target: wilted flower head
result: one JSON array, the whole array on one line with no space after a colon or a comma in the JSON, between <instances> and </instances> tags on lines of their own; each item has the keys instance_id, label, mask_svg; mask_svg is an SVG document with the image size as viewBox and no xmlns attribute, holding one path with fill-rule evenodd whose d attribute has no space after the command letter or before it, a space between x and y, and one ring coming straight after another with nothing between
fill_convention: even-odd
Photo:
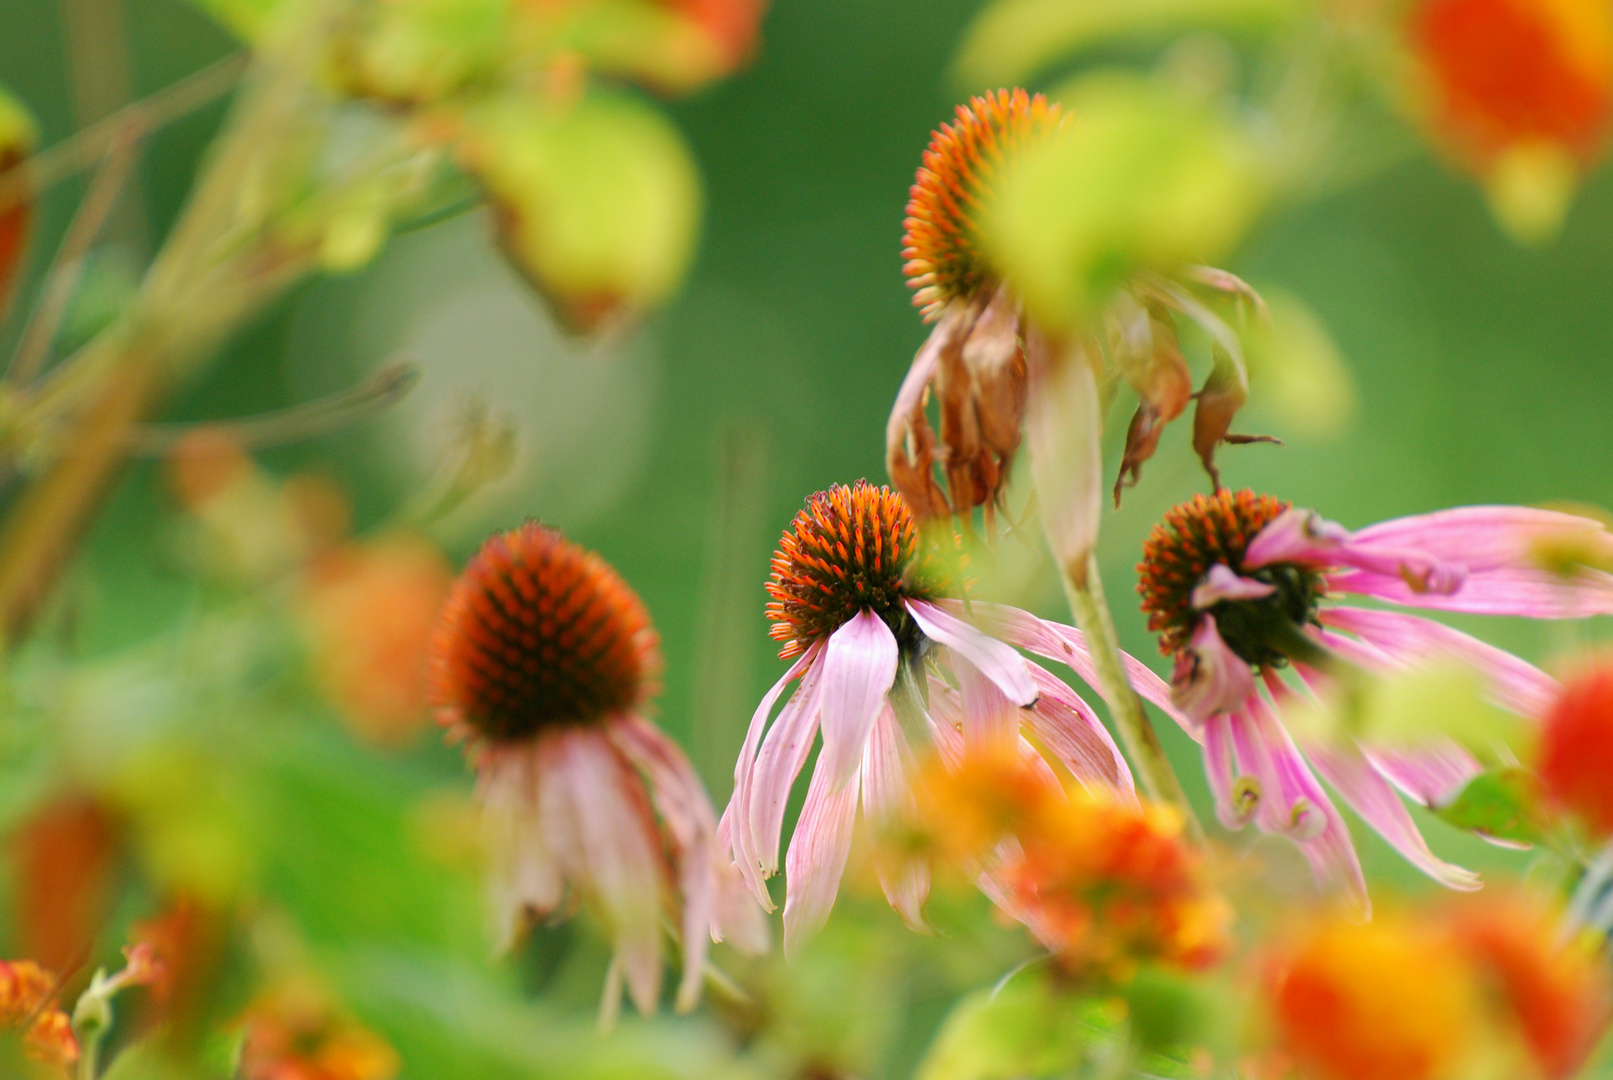
<instances>
[{"instance_id":1,"label":"wilted flower head","mask_svg":"<svg viewBox=\"0 0 1613 1080\"><path fill-rule=\"evenodd\" d=\"M1443 142L1489 185L1499 213L1526 235L1553 232L1579 172L1602 153L1613 130L1613 12L1599 0L1421 0L1410 8L1408 34L1426 85L1431 120Z\"/></svg>"},{"instance_id":2,"label":"wilted flower head","mask_svg":"<svg viewBox=\"0 0 1613 1080\"><path fill-rule=\"evenodd\" d=\"M79 1048L70 1019L57 1003L58 980L31 960L0 961L0 1030L21 1032L23 1051L31 1058L59 1071L64 1078L79 1057Z\"/></svg>"},{"instance_id":3,"label":"wilted flower head","mask_svg":"<svg viewBox=\"0 0 1613 1080\"><path fill-rule=\"evenodd\" d=\"M1572 546L1606 550L1613 539L1599 522L1578 515L1519 507L1465 507L1385 522L1354 532L1268 496L1222 490L1212 497L1198 496L1170 511L1148 539L1138 571L1142 606L1165 654L1176 658L1171 693L1187 717L1186 729L1203 747L1206 771L1222 824L1237 829L1252 820L1264 831L1287 835L1298 842L1320 876L1341 882L1365 903L1365 885L1347 830L1312 767L1399 852L1432 877L1453 888L1477 888L1477 877L1432 855L1394 789L1427 806L1443 804L1480 770L1473 756L1446 737L1392 745L1364 745L1348 738L1309 739L1303 756L1279 717L1295 704L1296 691L1277 674L1289 664L1308 687L1324 694L1353 671L1390 673L1440 660L1473 668L1493 703L1525 717L1540 717L1556 698L1557 682L1531 664L1440 623L1402 613L1341 605L1343 593L1444 611L1563 619L1613 611L1613 575L1584 565L1562 571L1543 567L1539 552Z\"/></svg>"},{"instance_id":4,"label":"wilted flower head","mask_svg":"<svg viewBox=\"0 0 1613 1080\"><path fill-rule=\"evenodd\" d=\"M911 191L903 253L914 300L935 327L913 361L887 425L887 470L921 518L968 513L978 506L994 513L1024 432L1029 439L1047 526L1062 562L1085 555L1095 538L1101 468L1098 380L1111 373L1125 379L1140 397L1115 490L1135 481L1166 426L1198 398L1194 444L1213 478L1216 446L1252 438L1228 434L1232 418L1245 399L1247 384L1236 334L1179 282L1147 272L1123 282L1088 328L1075 333L1037 325L989 255L978 230L1005 174L1069 127L1071 118L1057 105L1019 89L992 92L958 107L956 121L935 131ZM1197 394L1178 341L1177 314L1204 325L1215 344L1216 367ZM1264 310L1252 290L1228 273L1188 266L1186 279ZM932 392L938 403L939 433L932 428L926 411Z\"/></svg>"},{"instance_id":5,"label":"wilted flower head","mask_svg":"<svg viewBox=\"0 0 1613 1080\"><path fill-rule=\"evenodd\" d=\"M1605 836L1613 835L1613 722L1613 661L1604 655L1583 666L1570 677L1544 716L1540 739L1538 769L1545 794L1559 806L1575 812L1595 833Z\"/></svg>"},{"instance_id":6,"label":"wilted flower head","mask_svg":"<svg viewBox=\"0 0 1613 1080\"><path fill-rule=\"evenodd\" d=\"M640 599L602 559L565 540L557 531L532 523L490 538L453 586L432 649L432 695L453 735L469 741L490 831L492 892L502 940L512 941L526 915L546 916L559 912L571 891L597 906L615 938L616 955L607 989L607 1010L613 1007L622 979L640 1011L653 1012L660 992L660 916L669 910L682 928L684 965L679 1007L693 1007L704 975L707 935L735 934L739 944L756 945L761 921L715 845L716 820L705 791L682 751L645 716L662 664L656 636Z\"/></svg>"},{"instance_id":7,"label":"wilted flower head","mask_svg":"<svg viewBox=\"0 0 1613 1080\"><path fill-rule=\"evenodd\" d=\"M243 1080L390 1080L398 1075L402 1063L390 1044L339 1010L322 990L305 982L289 982L261 995L248 1009L242 1021L245 1030L238 1072Z\"/></svg>"},{"instance_id":8,"label":"wilted flower head","mask_svg":"<svg viewBox=\"0 0 1613 1080\"><path fill-rule=\"evenodd\" d=\"M1574 1075L1608 1027L1610 983L1600 947L1583 939L1564 941L1554 911L1526 896L1503 894L1390 914L1364 924L1333 914L1314 916L1297 927L1268 956L1265 1002L1279 1044L1307 1076L1330 1080L1432 1080L1469 1075L1483 1063L1494 1074L1550 1080Z\"/></svg>"},{"instance_id":9,"label":"wilted flower head","mask_svg":"<svg viewBox=\"0 0 1613 1080\"><path fill-rule=\"evenodd\" d=\"M819 729L824 740L786 860L785 941L787 952L827 920L847 858L858 801L876 828L888 828L912 815L913 739L958 755L964 746L1001 743L1047 767L1020 732L1031 734L1080 780L1131 797L1132 778L1096 714L1063 682L1016 652L1016 646L1066 664L1091 681L1092 665L1080 632L1012 608L946 598L951 589L904 499L894 491L860 482L815 494L786 531L773 561L768 612L785 656L796 661L758 705L735 768L735 790L722 820L722 836L759 901L772 907L763 878L779 869L780 832L793 781L805 766ZM922 926L921 909L930 889L929 867L919 858L882 861L878 868L887 899L911 926ZM1133 665L1139 692L1163 702L1169 692L1143 665ZM800 683L769 728L772 711L787 685Z\"/></svg>"},{"instance_id":10,"label":"wilted flower head","mask_svg":"<svg viewBox=\"0 0 1613 1080\"><path fill-rule=\"evenodd\" d=\"M1039 760L998 746L976 746L957 757L937 754L924 768L917 789L919 840L962 862L968 874L980 875L989 896L1057 954L1063 966L1077 972L1124 978L1135 964L1151 960L1188 968L1201 968L1219 959L1229 946L1230 907L1208 887L1202 854L1187 842L1181 817L1169 807L1136 802L1097 787L1065 790Z\"/></svg>"}]
</instances>

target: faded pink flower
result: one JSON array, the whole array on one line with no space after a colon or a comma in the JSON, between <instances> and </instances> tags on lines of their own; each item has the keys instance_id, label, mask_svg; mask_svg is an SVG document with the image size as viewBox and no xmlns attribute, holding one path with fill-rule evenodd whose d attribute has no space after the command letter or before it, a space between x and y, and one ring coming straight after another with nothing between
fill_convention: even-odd
<instances>
[{"instance_id":1,"label":"faded pink flower","mask_svg":"<svg viewBox=\"0 0 1613 1080\"><path fill-rule=\"evenodd\" d=\"M1280 718L1299 692L1277 673L1290 664L1306 687L1322 692L1348 667L1389 673L1443 658L1474 667L1495 704L1525 717L1539 718L1557 695L1557 681L1529 663L1442 623L1397 611L1340 604L1349 595L1441 611L1555 619L1613 613L1613 575L1591 566L1613 550L1613 538L1599 521L1566 513L1520 507L1476 506L1386 521L1355 532L1268 496L1222 490L1173 508L1145 545L1139 586L1150 629L1160 633L1161 650L1176 659L1171 688L1183 727L1201 744L1219 819L1230 829L1253 823L1297 841L1320 878L1342 884L1363 906L1367 903L1361 868L1346 828L1317 775L1412 864L1452 889L1477 889L1478 876L1433 855L1399 795L1433 807L1450 800L1481 768L1473 756L1450 739L1391 747L1335 738L1298 747Z\"/></svg>"},{"instance_id":2,"label":"faded pink flower","mask_svg":"<svg viewBox=\"0 0 1613 1080\"><path fill-rule=\"evenodd\" d=\"M1053 781L1049 767L1020 733L1030 733L1079 780L1134 798L1129 769L1093 710L1064 682L1017 652L1015 646L1067 664L1090 683L1095 676L1080 632L1012 608L945 599L944 574L921 540L912 512L899 493L861 481L815 494L791 524L773 560L768 613L785 657L796 661L758 705L736 765L734 790L720 830L757 899L772 909L764 878L778 870L783 817L793 782L803 769L821 729L823 742L786 860L785 947L788 953L827 921L846 862L859 799L870 822L884 828L911 813L914 739L956 761L966 743L1007 742ZM930 884L929 866L917 857L876 863L886 898L909 925L919 929ZM1131 674L1143 695L1168 705L1169 687L1133 660ZM793 682L798 684L769 727L775 704Z\"/></svg>"},{"instance_id":3,"label":"faded pink flower","mask_svg":"<svg viewBox=\"0 0 1613 1080\"><path fill-rule=\"evenodd\" d=\"M468 740L478 774L478 792L490 829L491 892L503 943L511 943L528 915L549 916L561 911L570 892L596 907L614 937L615 955L606 987L605 1013L613 1013L623 984L640 1012L653 1013L659 997L663 911L681 927L683 975L676 1002L681 1010L693 1007L702 984L708 936L756 951L766 947L766 926L716 842L716 818L706 793L683 752L646 717L661 665L657 636L638 597L603 560L541 525L531 523L489 539L455 584L440 620L432 651L432 696L452 734Z\"/></svg>"}]
</instances>

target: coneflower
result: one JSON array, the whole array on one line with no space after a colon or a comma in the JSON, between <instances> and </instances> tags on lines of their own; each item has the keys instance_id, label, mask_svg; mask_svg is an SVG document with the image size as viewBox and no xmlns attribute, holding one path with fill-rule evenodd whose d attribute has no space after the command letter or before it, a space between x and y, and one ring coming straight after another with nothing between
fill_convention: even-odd
<instances>
[{"instance_id":1,"label":"coneflower","mask_svg":"<svg viewBox=\"0 0 1613 1080\"><path fill-rule=\"evenodd\" d=\"M529 523L489 539L453 586L435 635L431 668L433 700L452 736L465 740L478 774L478 793L490 829L491 895L502 943L512 942L528 916L552 916L573 893L594 906L614 936L615 956L606 989L606 1012L613 1010L622 981L640 1012L653 1013L659 995L663 912L681 926L683 973L677 1005L692 1008L704 974L707 937L732 936L741 947L761 948L766 928L726 859L718 858L716 819L707 795L683 752L646 717L661 667L658 639L641 601L608 564L543 525Z\"/></svg>"},{"instance_id":2,"label":"coneflower","mask_svg":"<svg viewBox=\"0 0 1613 1080\"><path fill-rule=\"evenodd\" d=\"M876 827L888 827L912 812L913 739L920 739L955 761L967 745L1008 746L1053 780L1046 764L1020 732L1032 735L1079 780L1134 799L1131 773L1099 719L1077 693L1045 668L1024 658L1015 646L1065 664L1090 682L1095 674L1081 633L1010 607L973 602L967 610L955 596L940 559L931 557L907 501L890 489L861 482L816 493L796 516L773 559L768 612L784 658L796 660L758 705L735 767L735 789L722 821L722 836L759 901L772 907L763 879L779 869L780 833L792 783L804 768L820 729L823 745L786 858L785 946L787 952L822 925L831 910L848 855L858 801ZM930 883L929 867L915 858L877 866L887 899L911 926L920 927ZM1130 672L1140 692L1169 707L1167 686L1135 661ZM775 719L772 711L787 686L800 682Z\"/></svg>"}]
</instances>

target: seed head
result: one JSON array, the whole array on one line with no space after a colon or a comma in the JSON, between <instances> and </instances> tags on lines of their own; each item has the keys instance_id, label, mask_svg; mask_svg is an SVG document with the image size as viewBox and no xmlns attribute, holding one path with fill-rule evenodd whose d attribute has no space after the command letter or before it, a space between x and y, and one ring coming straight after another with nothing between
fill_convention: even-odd
<instances>
[{"instance_id":1,"label":"seed head","mask_svg":"<svg viewBox=\"0 0 1613 1080\"><path fill-rule=\"evenodd\" d=\"M1169 656L1186 647L1202 614L1192 604L1192 593L1213 565L1224 564L1235 573L1275 585L1277 591L1259 600L1223 601L1212 608L1222 637L1238 656L1256 666L1281 666L1285 657L1266 643L1265 624L1272 619L1286 618L1301 626L1312 618L1323 588L1320 574L1291 564L1277 564L1246 572L1242 557L1254 535L1291 505L1269 496L1221 489L1212 496L1198 495L1172 509L1150 534L1137 570L1143 611L1148 615L1148 629L1160 635L1160 651Z\"/></svg>"},{"instance_id":2,"label":"seed head","mask_svg":"<svg viewBox=\"0 0 1613 1080\"><path fill-rule=\"evenodd\" d=\"M433 641L431 675L433 702L477 734L491 740L519 740L555 726L596 723L613 713L639 708L654 693L661 664L657 637L641 601L613 569L598 556L566 540L558 531L532 522L489 539L451 589Z\"/></svg>"},{"instance_id":3,"label":"seed head","mask_svg":"<svg viewBox=\"0 0 1613 1080\"><path fill-rule=\"evenodd\" d=\"M786 531L772 560L766 612L773 624L770 635L783 642L781 657L795 657L867 608L884 618L900 638L907 619L900 603L903 597L926 598L933 594L941 577L934 562L924 553L917 525L905 500L892 489L859 480L854 486L836 485L811 497Z\"/></svg>"},{"instance_id":4,"label":"seed head","mask_svg":"<svg viewBox=\"0 0 1613 1080\"><path fill-rule=\"evenodd\" d=\"M956 121L934 132L910 192L903 245L904 271L927 321L933 320L948 301L969 298L996 278L983 258L975 233L977 213L1011 156L1057 129L1064 120L1060 107L1039 94L1032 97L1021 89L992 91L956 108Z\"/></svg>"}]
</instances>

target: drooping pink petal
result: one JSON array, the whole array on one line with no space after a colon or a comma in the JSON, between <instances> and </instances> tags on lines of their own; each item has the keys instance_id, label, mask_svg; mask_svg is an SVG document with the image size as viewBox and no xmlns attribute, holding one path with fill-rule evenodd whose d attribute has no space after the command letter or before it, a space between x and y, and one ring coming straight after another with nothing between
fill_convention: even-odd
<instances>
[{"instance_id":1,"label":"drooping pink petal","mask_svg":"<svg viewBox=\"0 0 1613 1080\"><path fill-rule=\"evenodd\" d=\"M930 733L945 767L955 770L961 766L965 750L964 738L961 730L962 720L962 705L957 691L932 674L928 680L929 702L928 716Z\"/></svg>"},{"instance_id":2,"label":"drooping pink petal","mask_svg":"<svg viewBox=\"0 0 1613 1080\"><path fill-rule=\"evenodd\" d=\"M1223 712L1212 715L1204 721L1202 748L1206 777L1211 791L1218 820L1229 830L1242 830L1259 804L1237 798L1237 765L1233 748L1230 713Z\"/></svg>"},{"instance_id":3,"label":"drooping pink petal","mask_svg":"<svg viewBox=\"0 0 1613 1080\"><path fill-rule=\"evenodd\" d=\"M550 786L560 788L570 831L577 840L581 863L577 879L597 902L613 936L616 956L620 959L629 996L642 1014L654 1013L659 995L660 957L661 861L653 814L641 779L598 730L579 729L548 736L545 741L555 743L558 761L545 778Z\"/></svg>"},{"instance_id":4,"label":"drooping pink petal","mask_svg":"<svg viewBox=\"0 0 1613 1080\"><path fill-rule=\"evenodd\" d=\"M819 687L819 717L824 743L823 756L828 760L832 782L837 788L849 782L862 757L869 733L886 701L895 678L899 656L897 641L882 619L866 608L830 635L823 659Z\"/></svg>"},{"instance_id":5,"label":"drooping pink petal","mask_svg":"<svg viewBox=\"0 0 1613 1080\"><path fill-rule=\"evenodd\" d=\"M1413 799L1428 807L1438 807L1459 792L1482 768L1471 754L1452 740L1442 739L1414 748L1366 747L1363 752L1387 779Z\"/></svg>"},{"instance_id":6,"label":"drooping pink petal","mask_svg":"<svg viewBox=\"0 0 1613 1080\"><path fill-rule=\"evenodd\" d=\"M911 757L907 741L892 709L887 705L880 714L866 746L861 773L864 815L876 833L887 831L913 819L917 812L910 787ZM913 856L887 855L876 859L876 870L888 901L911 929L928 932L921 912L930 890L930 869L923 859Z\"/></svg>"},{"instance_id":7,"label":"drooping pink petal","mask_svg":"<svg viewBox=\"0 0 1613 1080\"><path fill-rule=\"evenodd\" d=\"M543 915L557 909L563 896L562 869L545 836L538 793L540 779L532 747L520 746L489 748L481 760L478 784L478 796L488 837L488 892L496 939L500 952L511 947L522 928L523 917L527 911Z\"/></svg>"},{"instance_id":8,"label":"drooping pink petal","mask_svg":"<svg viewBox=\"0 0 1613 1080\"><path fill-rule=\"evenodd\" d=\"M1359 530L1351 538L1354 545L1369 548L1416 549L1436 559L1460 563L1473 573L1532 563L1541 545L1607 553L1613 550L1613 537L1602 523L1579 515L1522 506L1483 505L1462 507L1384 521Z\"/></svg>"},{"instance_id":9,"label":"drooping pink petal","mask_svg":"<svg viewBox=\"0 0 1613 1080\"><path fill-rule=\"evenodd\" d=\"M1392 520L1362 529L1351 538L1348 548L1361 556L1347 563L1359 569L1329 577L1329 587L1405 604L1439 610L1546 618L1578 618L1613 612L1613 574L1584 566L1567 577L1543 565L1552 550L1585 551L1590 558L1604 561L1613 550L1613 537L1601 523L1576 515L1524 507L1475 506ZM1418 591L1416 579L1406 580L1391 567L1375 567L1364 560L1374 554L1392 555L1396 551L1414 551L1425 558L1461 566L1467 574L1461 587L1448 595Z\"/></svg>"},{"instance_id":10,"label":"drooping pink petal","mask_svg":"<svg viewBox=\"0 0 1613 1080\"><path fill-rule=\"evenodd\" d=\"M787 958L824 925L833 906L850 848L859 787L855 782L837 786L821 756L815 767L804 805L787 853L787 881L784 919L784 950Z\"/></svg>"},{"instance_id":11,"label":"drooping pink petal","mask_svg":"<svg viewBox=\"0 0 1613 1080\"><path fill-rule=\"evenodd\" d=\"M1022 710L1005 696L999 686L961 655L954 655L949 662L957 679L962 708L962 729L967 744L972 747L987 743L1007 745L1018 736Z\"/></svg>"},{"instance_id":12,"label":"drooping pink petal","mask_svg":"<svg viewBox=\"0 0 1613 1080\"><path fill-rule=\"evenodd\" d=\"M1350 746L1316 746L1308 747L1308 756L1316 770L1363 819L1411 863L1435 880L1453 889L1471 891L1482 887L1477 874L1435 857L1400 798L1360 751Z\"/></svg>"},{"instance_id":13,"label":"drooping pink petal","mask_svg":"<svg viewBox=\"0 0 1613 1080\"><path fill-rule=\"evenodd\" d=\"M771 911L772 906L759 870L760 862L748 825L752 817L751 806L757 756L772 709L786 686L809 670L821 651L821 645L814 643L770 689L754 712L734 769L734 789L723 815L719 832L732 849L734 861L752 892Z\"/></svg>"},{"instance_id":14,"label":"drooping pink petal","mask_svg":"<svg viewBox=\"0 0 1613 1080\"><path fill-rule=\"evenodd\" d=\"M1187 648L1179 652L1171 686L1173 702L1190 717L1201 722L1211 716L1237 709L1256 688L1249 664L1235 653L1220 635L1215 617L1207 612L1201 615Z\"/></svg>"},{"instance_id":15,"label":"drooping pink petal","mask_svg":"<svg viewBox=\"0 0 1613 1080\"><path fill-rule=\"evenodd\" d=\"M978 603L972 605L977 620L1003 641L1067 666L1101 694L1102 688L1082 632L1071 626L1040 618L1012 606ZM1171 687L1145 664L1125 652L1121 656L1127 678L1134 690L1146 700L1160 708L1197 740L1196 724L1171 702ZM962 609L958 601L943 601L939 605L955 612Z\"/></svg>"},{"instance_id":16,"label":"drooping pink petal","mask_svg":"<svg viewBox=\"0 0 1613 1080\"><path fill-rule=\"evenodd\" d=\"M1132 799L1136 798L1133 777L1120 751L1096 714L1076 692L1046 669L1032 664L1031 670L1041 693L1038 703L1022 717L1025 728L1053 753L1078 781L1086 785L1094 783Z\"/></svg>"},{"instance_id":17,"label":"drooping pink petal","mask_svg":"<svg viewBox=\"0 0 1613 1080\"><path fill-rule=\"evenodd\" d=\"M936 604L912 599L905 601L906 608L927 638L949 648L974 666L999 687L1003 695L1018 706L1027 707L1035 703L1037 690L1028 668L1028 663L1011 645L983 633L968 622Z\"/></svg>"},{"instance_id":18,"label":"drooping pink petal","mask_svg":"<svg viewBox=\"0 0 1613 1080\"><path fill-rule=\"evenodd\" d=\"M707 941L714 937L719 941L724 931L718 924L722 868L717 861L714 814L703 786L683 751L652 723L640 716L627 715L610 722L605 729L614 746L649 780L651 798L669 836L678 875L682 902L683 974L677 998L679 1011L688 1011L697 1002L704 976ZM740 931L740 946L754 936L754 927L762 924L759 911L753 919L729 909L727 915ZM741 904L754 910L749 897L742 894Z\"/></svg>"},{"instance_id":19,"label":"drooping pink petal","mask_svg":"<svg viewBox=\"0 0 1613 1080\"><path fill-rule=\"evenodd\" d=\"M1210 568L1205 577L1192 591L1190 602L1195 609L1204 611L1225 600L1245 600L1265 598L1277 590L1274 585L1254 579L1240 576L1224 564L1218 563Z\"/></svg>"},{"instance_id":20,"label":"drooping pink petal","mask_svg":"<svg viewBox=\"0 0 1613 1080\"><path fill-rule=\"evenodd\" d=\"M1350 566L1370 574L1395 578L1415 594L1451 594L1461 587L1468 571L1464 562L1442 558L1415 545L1397 545L1370 542L1360 543L1343 527L1321 518L1314 511L1292 508L1271 521L1250 541L1243 563L1249 569L1280 562L1295 563L1323 570Z\"/></svg>"},{"instance_id":21,"label":"drooping pink petal","mask_svg":"<svg viewBox=\"0 0 1613 1080\"><path fill-rule=\"evenodd\" d=\"M735 824L749 826L751 850L755 853L762 877L770 876L778 870L781 829L790 792L809 756L817 733L822 667L821 662L807 671L795 693L781 710L777 719L765 738L753 772L753 786L750 796L750 819ZM768 911L774 910L764 891L763 904Z\"/></svg>"},{"instance_id":22,"label":"drooping pink petal","mask_svg":"<svg viewBox=\"0 0 1613 1080\"><path fill-rule=\"evenodd\" d=\"M1279 805L1289 834L1297 840L1318 880L1339 887L1363 913L1370 912L1370 902L1358 856L1343 820L1282 725L1264 702L1255 696L1251 717L1269 756L1268 760L1275 789L1267 799Z\"/></svg>"},{"instance_id":23,"label":"drooping pink petal","mask_svg":"<svg viewBox=\"0 0 1613 1080\"><path fill-rule=\"evenodd\" d=\"M1524 716L1538 718L1548 710L1561 688L1556 679L1520 658L1441 623L1397 612L1340 607L1325 610L1320 616L1323 624L1352 634L1398 660L1403 667L1433 658L1448 658L1470 665L1483 677L1490 694L1499 705Z\"/></svg>"}]
</instances>

